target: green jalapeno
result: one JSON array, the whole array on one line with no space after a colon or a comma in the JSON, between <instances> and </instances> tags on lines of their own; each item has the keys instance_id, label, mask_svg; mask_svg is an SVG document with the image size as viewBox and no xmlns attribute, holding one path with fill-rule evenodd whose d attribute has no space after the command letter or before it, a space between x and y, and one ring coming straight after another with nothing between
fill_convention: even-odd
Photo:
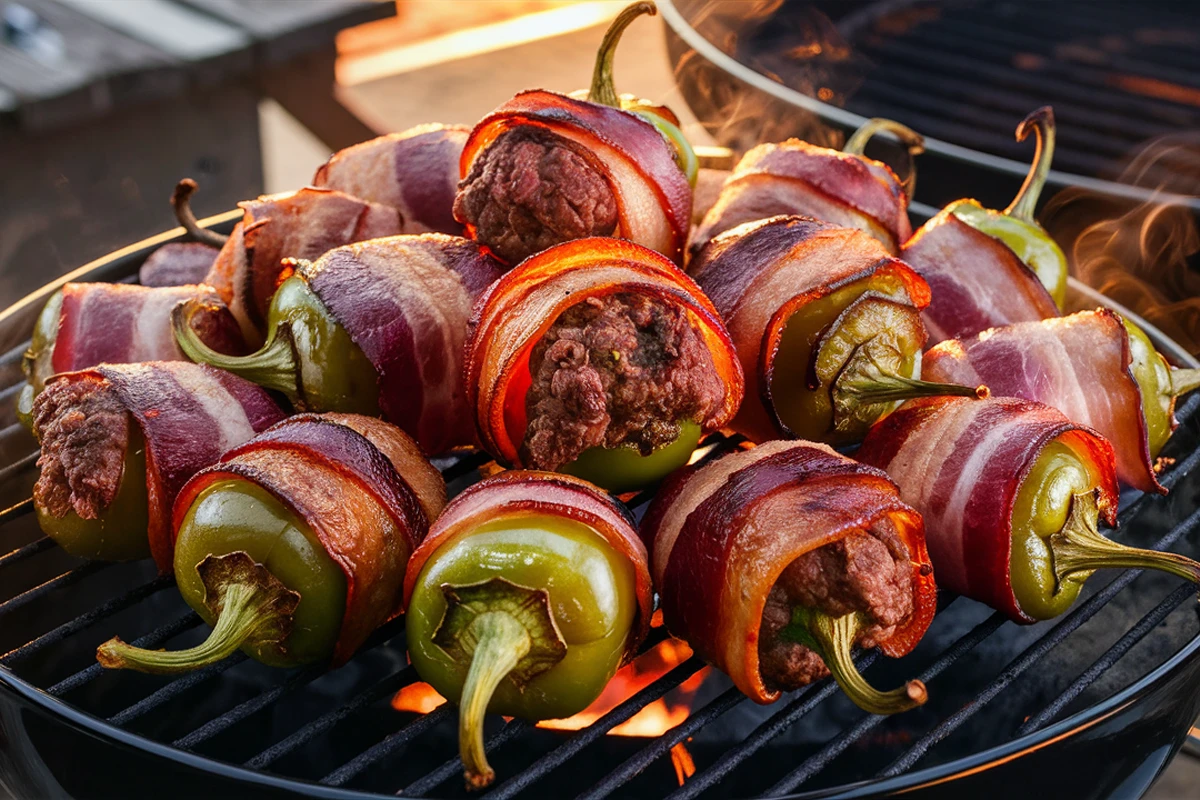
<instances>
[{"instance_id":1,"label":"green jalapeno","mask_svg":"<svg viewBox=\"0 0 1200 800\"><path fill-rule=\"evenodd\" d=\"M1176 397L1200 387L1200 370L1173 368L1155 348L1149 338L1141 328L1127 320L1123 320L1128 336L1131 353L1131 371L1140 388L1149 446L1150 458L1156 458L1170 437L1174 427L1173 413Z\"/></svg>"},{"instance_id":2,"label":"green jalapeno","mask_svg":"<svg viewBox=\"0 0 1200 800\"><path fill-rule=\"evenodd\" d=\"M893 134L905 149L909 159L909 167L902 185L908 198L914 197L917 173L914 158L924 152L924 138L910 128L893 120L882 118L871 118L856 130L847 140L842 149L843 153L850 155L863 155L867 144L878 132L885 131Z\"/></svg>"},{"instance_id":3,"label":"green jalapeno","mask_svg":"<svg viewBox=\"0 0 1200 800\"><path fill-rule=\"evenodd\" d=\"M803 306L789 318L781 336L770 380L770 393L776 416L789 432L800 438L838 444L860 441L872 424L902 400L925 396L979 396L983 388L918 381L921 350L925 337L918 310L912 307L902 282L891 276L874 275L853 282Z\"/></svg>"},{"instance_id":4,"label":"green jalapeno","mask_svg":"<svg viewBox=\"0 0 1200 800\"><path fill-rule=\"evenodd\" d=\"M62 518L49 513L40 503L36 504L37 516L41 529L71 555L83 558L111 561L125 561L141 559L151 555L147 533L149 518L144 437L138 425L131 422L129 426L129 437L119 485L112 501L94 518L83 518L71 509Z\"/></svg>"},{"instance_id":5,"label":"green jalapeno","mask_svg":"<svg viewBox=\"0 0 1200 800\"><path fill-rule=\"evenodd\" d=\"M199 306L191 302L182 304L173 311L173 326L179 347L191 360L221 368L266 388L282 392L298 408L320 412L331 411L379 416L378 378L375 368L308 285L310 263L298 262L295 274L286 279L275 293L269 310L267 339L261 350L246 356L227 356L216 352L203 343L192 328L189 320Z\"/></svg>"},{"instance_id":6,"label":"green jalapeno","mask_svg":"<svg viewBox=\"0 0 1200 800\"><path fill-rule=\"evenodd\" d=\"M1104 568L1154 569L1177 575L1192 581L1200 581L1200 564L1177 554L1133 548L1113 542L1098 532L1099 509L1094 489L1102 480L1067 444L1055 441L1044 448L1020 486L1012 509L1012 545L1010 561L1010 578L1013 594L1022 611L1036 620L1051 619L1065 612L1077 599L1080 589L1094 570Z\"/></svg>"},{"instance_id":7,"label":"green jalapeno","mask_svg":"<svg viewBox=\"0 0 1200 800\"><path fill-rule=\"evenodd\" d=\"M948 207L950 213L966 224L1003 242L1034 272L1049 292L1060 309L1064 307L1067 287L1068 264L1065 253L1036 220L1034 214L1037 202L1050 170L1055 146L1055 122L1051 107L1044 107L1027 116L1016 128L1016 140L1023 141L1032 129L1037 136L1037 148L1031 167L1019 192L1010 205L1002 212L984 208L975 200L966 199L957 201Z\"/></svg>"},{"instance_id":8,"label":"green jalapeno","mask_svg":"<svg viewBox=\"0 0 1200 800\"><path fill-rule=\"evenodd\" d=\"M460 704L460 749L471 787L485 786L492 776L483 748L483 724L486 711L531 719L559 718L578 713L594 701L620 665L638 609L634 566L592 527L569 518L529 512L513 512L451 537L432 553L419 572L405 619L410 657L419 674L442 695Z\"/></svg>"},{"instance_id":9,"label":"green jalapeno","mask_svg":"<svg viewBox=\"0 0 1200 800\"><path fill-rule=\"evenodd\" d=\"M675 440L644 456L635 445L627 444L609 448L600 446L588 448L573 461L560 467L558 471L584 479L610 492L621 493L656 485L676 470L687 464L699 443L702 433L699 424L690 420L679 422L680 432Z\"/></svg>"},{"instance_id":10,"label":"green jalapeno","mask_svg":"<svg viewBox=\"0 0 1200 800\"><path fill-rule=\"evenodd\" d=\"M644 119L655 127L673 149L677 163L691 185L694 189L698 174L698 160L694 149L680 129L673 114L669 110L628 94L617 95L613 74L613 62L617 46L624 31L634 19L642 15L656 15L657 9L653 2L637 2L625 8L612 23L606 32L597 54L590 89L585 93L581 91L572 93L572 97L582 97L592 102L629 111Z\"/></svg>"},{"instance_id":11,"label":"green jalapeno","mask_svg":"<svg viewBox=\"0 0 1200 800\"><path fill-rule=\"evenodd\" d=\"M32 429L32 411L33 401L44 387L45 380L54 373L52 362L60 321L64 293L60 290L50 297L37 319L33 331L31 343L22 360L22 368L27 380L18 397L16 409L19 421L28 428Z\"/></svg>"},{"instance_id":12,"label":"green jalapeno","mask_svg":"<svg viewBox=\"0 0 1200 800\"><path fill-rule=\"evenodd\" d=\"M331 656L341 628L346 599L346 577L307 525L265 489L240 478L218 481L200 492L178 530L174 560L175 575L182 598L214 629L204 643L181 651L141 650L114 638L100 647L97 658L106 668L124 668L160 674L178 674L221 661L240 648L256 660L272 666L287 667L323 661Z\"/></svg>"}]
</instances>

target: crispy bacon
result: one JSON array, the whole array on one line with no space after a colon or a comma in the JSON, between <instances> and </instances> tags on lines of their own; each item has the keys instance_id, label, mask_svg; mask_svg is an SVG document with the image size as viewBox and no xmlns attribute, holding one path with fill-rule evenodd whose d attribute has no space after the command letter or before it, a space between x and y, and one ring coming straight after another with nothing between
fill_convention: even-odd
<instances>
[{"instance_id":1,"label":"crispy bacon","mask_svg":"<svg viewBox=\"0 0 1200 800\"><path fill-rule=\"evenodd\" d=\"M402 233L413 234L432 232L461 235L464 227L454 219L452 209L459 178L459 162L470 128L430 124L415 127L401 133L388 134L339 151L318 169L313 180L313 186L334 189L364 200L398 209L404 221Z\"/></svg>"},{"instance_id":2,"label":"crispy bacon","mask_svg":"<svg viewBox=\"0 0 1200 800\"><path fill-rule=\"evenodd\" d=\"M210 271L220 251L215 247L199 242L173 242L161 246L150 255L139 269L139 283L144 286L155 287L193 285L202 283Z\"/></svg>"},{"instance_id":3,"label":"crispy bacon","mask_svg":"<svg viewBox=\"0 0 1200 800\"><path fill-rule=\"evenodd\" d=\"M846 227L859 228L873 235L894 255L913 232L907 214L908 198L899 180L887 165L861 156L847 154L794 139L777 144L769 143L756 146L745 154L723 186L717 200L694 233L690 247L694 254L715 236L741 224L774 216L790 214L811 217Z\"/></svg>"},{"instance_id":4,"label":"crispy bacon","mask_svg":"<svg viewBox=\"0 0 1200 800\"><path fill-rule=\"evenodd\" d=\"M890 522L908 549L912 560L913 614L879 645L886 654L897 657L912 651L929 626L936 606L936 589L926 552L920 515L901 501L897 487L884 473L840 455L823 444L775 441L722 458L705 466L677 472L659 492L642 522L642 534L651 552L652 572L667 626L673 634L687 640L697 653L729 674L740 690L758 703L772 703L780 694L765 683L759 664L759 633L768 596L786 567L802 555L877 524Z\"/></svg>"},{"instance_id":5,"label":"crispy bacon","mask_svg":"<svg viewBox=\"0 0 1200 800\"><path fill-rule=\"evenodd\" d=\"M473 311L466 349L466 388L480 442L487 451L506 463L521 466L519 450L526 430L525 395L531 383L529 360L532 350L562 312L588 298L620 293L635 293L682 306L688 312L709 349L718 374L724 379L727 388L723 409L712 418L705 432L723 427L735 415L743 393L743 378L737 355L716 309L695 283L660 254L630 241L596 237L561 244L530 258L492 285L478 300Z\"/></svg>"},{"instance_id":6,"label":"crispy bacon","mask_svg":"<svg viewBox=\"0 0 1200 800\"><path fill-rule=\"evenodd\" d=\"M652 124L632 113L615 108L542 90L530 90L518 94L483 119L472 131L463 152L460 168L460 178L468 177L474 162L498 136L508 130L525 125L543 128L578 144L593 155L604 170L618 204L618 226L613 235L656 250L681 265L690 222L692 193L686 177L677 165L673 148ZM474 238L473 226L467 225L467 235Z\"/></svg>"},{"instance_id":7,"label":"crispy bacon","mask_svg":"<svg viewBox=\"0 0 1200 800\"><path fill-rule=\"evenodd\" d=\"M415 442L397 428L369 418L340 414L303 414L289 418L225 454L218 463L196 475L180 492L172 515L176 535L192 503L207 486L233 477L260 485L306 522L346 577L346 609L333 656L334 667L347 661L374 629L401 612L404 569L411 554L428 531L429 523L445 506L445 486L438 471L424 458Z\"/></svg>"},{"instance_id":8,"label":"crispy bacon","mask_svg":"<svg viewBox=\"0 0 1200 800\"><path fill-rule=\"evenodd\" d=\"M900 255L931 287L932 301L923 314L931 345L946 339L968 337L994 327L1055 317L1060 314L1054 300L1036 275L1003 242L966 224L946 210L923 225L904 246Z\"/></svg>"},{"instance_id":9,"label":"crispy bacon","mask_svg":"<svg viewBox=\"0 0 1200 800\"><path fill-rule=\"evenodd\" d=\"M796 216L782 216L743 225L713 239L689 265L689 271L725 319L746 377L749 402L744 402L732 427L753 440L761 441L779 436L784 430L768 391L780 339L790 317L808 303L854 281L874 275L891 276L904 286L914 308L923 309L929 302L929 287L903 262L891 256L876 240L859 230Z\"/></svg>"},{"instance_id":10,"label":"crispy bacon","mask_svg":"<svg viewBox=\"0 0 1200 800\"><path fill-rule=\"evenodd\" d=\"M229 306L249 343L261 344L270 301L278 285L286 275L285 258L315 259L329 250L342 245L402 233L403 219L398 210L358 199L333 190L307 187L297 192L268 196L240 203L245 215L223 247L206 280Z\"/></svg>"},{"instance_id":11,"label":"crispy bacon","mask_svg":"<svg viewBox=\"0 0 1200 800\"><path fill-rule=\"evenodd\" d=\"M646 548L640 540L627 510L591 484L570 476L551 473L510 469L473 485L459 495L447 506L409 562L404 582L405 604L410 599L424 565L443 545L479 526L493 521L505 514L525 515L533 514L565 518L586 525L603 537L608 545L628 559L635 571L635 585L639 611L627 641L625 660L631 659L649 629L653 600Z\"/></svg>"},{"instance_id":12,"label":"crispy bacon","mask_svg":"<svg viewBox=\"0 0 1200 800\"><path fill-rule=\"evenodd\" d=\"M989 330L974 338L944 341L925 354L922 371L926 380L987 384L995 395L1018 397L1054 406L1073 421L1096 429L1115 447L1118 477L1124 482L1143 491L1165 492L1155 475L1149 447L1141 391L1131 369L1132 359L1128 335L1120 317L1106 308L1041 321L1021 323Z\"/></svg>"},{"instance_id":13,"label":"crispy bacon","mask_svg":"<svg viewBox=\"0 0 1200 800\"><path fill-rule=\"evenodd\" d=\"M875 426L855 455L860 461L882 468L899 484L901 497L924 515L928 545L940 586L989 605L1021 623L1034 621L1020 609L1011 587L1010 570L1014 502L1024 480L1045 446L1056 440L1072 448L1097 481L1101 494L1100 507L1109 524L1114 524L1118 499L1113 446L1091 429L1071 422L1061 412L1043 404L1014 398L994 397L984 400L937 398L909 402Z\"/></svg>"},{"instance_id":14,"label":"crispy bacon","mask_svg":"<svg viewBox=\"0 0 1200 800\"><path fill-rule=\"evenodd\" d=\"M378 374L380 407L386 419L402 427L430 454L473 442L473 427L464 389L461 362L468 321L475 298L502 273L501 265L470 240L441 234L424 234L378 239L333 249L313 265L309 285L370 361Z\"/></svg>"},{"instance_id":15,"label":"crispy bacon","mask_svg":"<svg viewBox=\"0 0 1200 800\"><path fill-rule=\"evenodd\" d=\"M246 347L234 318L211 287L200 285L156 287L103 283L69 283L64 286L58 331L50 361L52 373L76 371L104 363L119 364L152 361L188 361L175 342L170 318L173 307L184 300L198 299L205 301L193 321L193 327L206 344L219 352L232 355L244 354Z\"/></svg>"}]
</instances>

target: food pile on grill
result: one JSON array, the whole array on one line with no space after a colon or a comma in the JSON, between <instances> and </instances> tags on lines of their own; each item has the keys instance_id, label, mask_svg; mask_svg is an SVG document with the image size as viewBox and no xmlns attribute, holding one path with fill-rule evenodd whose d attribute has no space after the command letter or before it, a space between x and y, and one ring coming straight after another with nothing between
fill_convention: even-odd
<instances>
[{"instance_id":1,"label":"food pile on grill","mask_svg":"<svg viewBox=\"0 0 1200 800\"><path fill-rule=\"evenodd\" d=\"M183 182L172 202L194 242L165 245L143 265L141 285L68 284L48 303L35 328L20 411L42 444L35 502L42 529L71 554L97 560L152 558L213 630L205 643L186 651L144 651L113 638L97 652L103 666L173 675L243 652L271 666L346 662L376 626L405 613L409 655L420 676L460 707L459 743L469 787L492 781L481 738L486 712L543 720L573 715L592 702L647 635L656 601L667 627L761 704L830 674L856 704L875 715L902 712L926 701L921 681L880 691L855 669L856 647L903 657L917 645L936 612L938 585L1029 623L1063 614L1096 568L1155 568L1200 581L1200 565L1178 555L1133 549L1100 534L1116 518L1119 484L1156 493L1159 453L1172 432L1174 399L1200 384L1198 373L1171 368L1138 327L1105 308L1062 316L1067 260L1031 215L1053 154L1053 114L1042 108L1017 128L1037 135L1038 155L1018 198L1003 213L960 200L912 233L906 183L861 152L871 135L886 130L919 151L919 136L893 122L873 120L840 152L794 140L749 151L691 230L697 159L670 110L614 91L611 61L623 28L654 4L630 5L605 35L590 90L567 95L537 89L516 95L471 129L433 124L337 152L303 190L242 203L243 219L226 238L199 227L186 204L196 184ZM476 446L504 467L451 500L430 457ZM658 492L639 526L620 498L655 486ZM705 438L721 430L737 450L712 459Z\"/></svg>"}]
</instances>

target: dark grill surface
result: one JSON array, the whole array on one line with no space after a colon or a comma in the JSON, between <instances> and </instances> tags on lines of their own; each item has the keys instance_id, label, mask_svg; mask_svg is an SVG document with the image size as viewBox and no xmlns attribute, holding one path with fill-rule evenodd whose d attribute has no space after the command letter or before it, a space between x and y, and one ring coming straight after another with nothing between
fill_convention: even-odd
<instances>
[{"instance_id":1,"label":"dark grill surface","mask_svg":"<svg viewBox=\"0 0 1200 800\"><path fill-rule=\"evenodd\" d=\"M757 707L714 673L703 683L688 718L657 738L611 737L606 732L677 688L704 667L696 657L681 663L579 732L548 731L523 721L492 720L486 746L500 779L486 798L568 796L742 797L822 788L942 763L1010 741L1111 696L1170 659L1198 635L1193 589L1172 578L1134 571L1094 579L1071 612L1049 623L1020 628L973 602L944 595L931 631L915 653L899 662L862 652L857 662L871 680L885 687L916 674L929 685L931 700L925 708L892 719L866 715L848 703L829 679L792 694L771 707ZM301 781L413 797L463 796L452 706L421 715L392 709L391 696L419 678L405 660L402 619L383 626L349 665L330 674L318 668L274 671L239 655L190 675L173 679L103 670L94 663L95 645L117 633L141 646L184 647L205 636L206 629L150 563L104 564L74 561L39 534L28 494L36 473L32 441L5 408L0 450L0 549L0 667L62 701L128 731L181 750ZM1179 409L1184 423L1166 454L1179 460L1163 479L1171 495L1127 498L1119 538L1130 543L1197 554L1200 478L1199 397ZM477 479L487 457L472 453L439 460L453 494ZM49 765L71 793L99 794L90 773L66 761ZM679 786L671 755L681 743L695 760L696 773ZM0 359L0 381L19 381L19 347ZM736 440L715 436L707 459L736 446ZM648 494L628 500L636 514L645 510ZM666 638L656 627L646 650Z\"/></svg>"}]
</instances>

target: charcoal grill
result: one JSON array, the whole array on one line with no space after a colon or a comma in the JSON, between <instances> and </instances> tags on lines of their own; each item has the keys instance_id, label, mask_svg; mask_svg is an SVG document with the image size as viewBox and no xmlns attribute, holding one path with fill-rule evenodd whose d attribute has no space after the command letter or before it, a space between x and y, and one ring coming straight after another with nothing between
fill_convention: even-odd
<instances>
[{"instance_id":1,"label":"charcoal grill","mask_svg":"<svg viewBox=\"0 0 1200 800\"><path fill-rule=\"evenodd\" d=\"M916 792L920 797L1008 797L1013 786L1037 786L1052 797L1134 796L1148 785L1179 748L1200 708L1200 635L1193 588L1160 575L1135 572L1094 578L1080 603L1057 621L1019 628L971 601L944 596L929 635L915 652L898 663L863 652L858 666L882 686L916 674L930 686L931 701L925 708L890 719L866 715L848 703L829 679L796 692L770 707L756 707L716 674L706 679L686 720L654 738L612 737L607 732L703 669L695 657L678 665L589 726L571 733L542 730L520 720L491 720L486 745L500 782L484 797L864 797ZM239 656L189 675L171 679L101 670L93 660L95 645L117 632L141 646L187 646L202 636L204 627L150 563L108 565L71 559L39 533L28 495L36 472L34 442L12 416L26 336L44 300L66 280L133 280L141 261L160 244L183 238L178 229L127 248L82 268L0 314L0 403L0 593L0 793L21 797L229 796L338 798L463 796L451 707L422 714L394 711L388 699L418 678L405 662L402 620L383 626L349 665L329 674L318 668L273 671ZM1199 556L1200 544L1200 397L1180 408L1182 426L1164 454L1177 460L1163 478L1171 495L1125 497L1119 539ZM477 479L487 457L471 452L438 460L453 493ZM680 743L688 748L697 771L680 785L669 754ZM719 435L705 442L709 459L737 444ZM233 211L204 223L225 232L241 214ZM1160 336L1157 345L1182 362L1190 358ZM1079 302L1094 304L1096 296L1076 283ZM628 501L636 514L644 510L648 494ZM647 647L666 637L656 628Z\"/></svg>"}]
</instances>

